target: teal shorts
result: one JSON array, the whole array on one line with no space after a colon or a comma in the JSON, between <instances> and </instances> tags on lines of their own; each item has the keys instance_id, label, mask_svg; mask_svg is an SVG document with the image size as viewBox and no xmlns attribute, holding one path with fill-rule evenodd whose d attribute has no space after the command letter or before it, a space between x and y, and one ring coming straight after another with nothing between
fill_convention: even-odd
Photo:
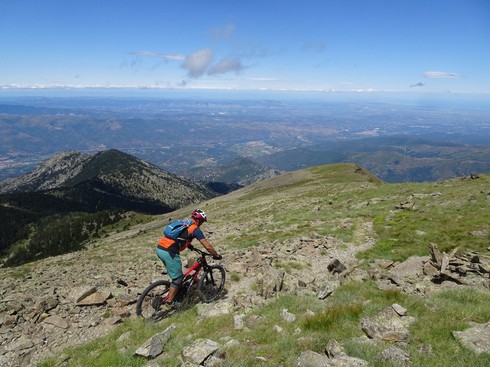
<instances>
[{"instance_id":1,"label":"teal shorts","mask_svg":"<svg viewBox=\"0 0 490 367\"><path fill-rule=\"evenodd\" d=\"M181 259L179 254L172 253L157 247L156 252L157 256L161 259L165 266L167 270L169 277L173 280L183 276Z\"/></svg>"}]
</instances>

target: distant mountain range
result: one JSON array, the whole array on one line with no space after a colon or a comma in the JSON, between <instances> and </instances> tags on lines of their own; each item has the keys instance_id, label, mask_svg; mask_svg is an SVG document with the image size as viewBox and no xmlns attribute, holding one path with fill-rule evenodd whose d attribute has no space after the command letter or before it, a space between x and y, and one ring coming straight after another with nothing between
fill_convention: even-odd
<instances>
[{"instance_id":1,"label":"distant mountain range","mask_svg":"<svg viewBox=\"0 0 490 367\"><path fill-rule=\"evenodd\" d=\"M466 176L475 173L490 173L490 147L468 145L450 142L439 142L421 138L402 136L393 136L391 137L377 137L348 141L341 141L331 142L274 153L257 158L258 162L282 171L290 171L323 164L353 162L364 167L384 181L389 183L402 182L419 182L444 180L456 177Z\"/></svg>"},{"instance_id":2,"label":"distant mountain range","mask_svg":"<svg viewBox=\"0 0 490 367\"><path fill-rule=\"evenodd\" d=\"M364 167L386 182L414 182L442 180L470 174L490 172L490 130L488 126L490 111L487 107L471 108L444 104L440 106L405 103L374 103L361 100L351 103L327 102L257 101L237 100L223 101L105 98L48 98L32 97L0 101L0 180L30 172L42 162L58 152L73 150L92 153L114 148L150 163L168 172L196 180L219 182L230 181L242 185L283 172L329 163L355 163Z\"/></svg>"}]
</instances>

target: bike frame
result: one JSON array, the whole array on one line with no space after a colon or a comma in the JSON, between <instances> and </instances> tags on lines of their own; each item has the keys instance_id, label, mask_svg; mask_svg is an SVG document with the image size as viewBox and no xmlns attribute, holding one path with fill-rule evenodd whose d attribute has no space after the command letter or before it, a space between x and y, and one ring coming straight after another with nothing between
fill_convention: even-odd
<instances>
[{"instance_id":1,"label":"bike frame","mask_svg":"<svg viewBox=\"0 0 490 367\"><path fill-rule=\"evenodd\" d=\"M186 271L184 275L182 284L179 289L179 293L184 289L186 294L187 292L198 279L198 277L202 269L204 269L208 267L206 256L213 256L208 253L193 247L188 249L198 253L200 256L192 266Z\"/></svg>"},{"instance_id":2,"label":"bike frame","mask_svg":"<svg viewBox=\"0 0 490 367\"><path fill-rule=\"evenodd\" d=\"M201 258L196 261L186 272L184 275L184 278L183 283L187 282L187 281L191 280L191 284L195 282L197 279L199 274L202 269L206 264L204 263L206 262L205 257L201 254Z\"/></svg>"}]
</instances>

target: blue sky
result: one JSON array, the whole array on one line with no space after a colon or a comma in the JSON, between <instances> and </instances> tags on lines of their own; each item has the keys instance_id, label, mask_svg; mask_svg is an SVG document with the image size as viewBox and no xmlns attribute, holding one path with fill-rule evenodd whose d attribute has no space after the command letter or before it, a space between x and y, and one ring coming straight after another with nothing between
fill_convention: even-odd
<instances>
[{"instance_id":1,"label":"blue sky","mask_svg":"<svg viewBox=\"0 0 490 367\"><path fill-rule=\"evenodd\" d=\"M133 87L156 88L321 91L361 91L490 93L490 0L301 0L194 1L56 0L0 0L0 89L27 87L114 88Z\"/></svg>"}]
</instances>

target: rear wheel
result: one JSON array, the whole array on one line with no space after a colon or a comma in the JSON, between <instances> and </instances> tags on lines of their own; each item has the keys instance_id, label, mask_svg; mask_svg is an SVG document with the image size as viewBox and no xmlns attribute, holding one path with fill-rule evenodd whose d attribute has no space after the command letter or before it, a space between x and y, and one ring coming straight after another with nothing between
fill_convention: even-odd
<instances>
[{"instance_id":1,"label":"rear wheel","mask_svg":"<svg viewBox=\"0 0 490 367\"><path fill-rule=\"evenodd\" d=\"M168 296L168 292L170 287L170 282L163 280L159 280L149 285L142 293L139 297L137 301L136 308L136 314L148 320L157 320L161 319L167 315L169 312L162 310L162 306L166 300Z\"/></svg>"},{"instance_id":2,"label":"rear wheel","mask_svg":"<svg viewBox=\"0 0 490 367\"><path fill-rule=\"evenodd\" d=\"M225 272L224 268L220 265L210 265L205 269L202 277L199 281L198 288L198 292L200 297L203 302L211 302L219 297L224 288L225 280Z\"/></svg>"}]
</instances>

